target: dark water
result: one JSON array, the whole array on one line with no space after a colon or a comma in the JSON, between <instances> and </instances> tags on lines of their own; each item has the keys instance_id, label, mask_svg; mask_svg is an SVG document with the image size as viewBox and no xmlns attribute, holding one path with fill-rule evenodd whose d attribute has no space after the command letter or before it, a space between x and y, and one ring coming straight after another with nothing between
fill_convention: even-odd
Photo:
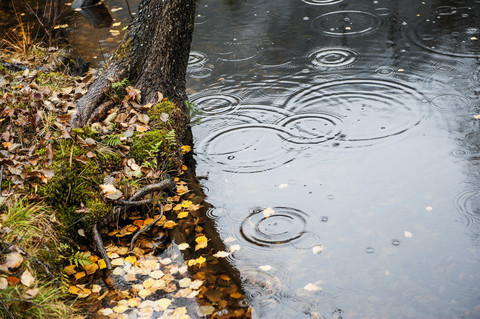
<instances>
[{"instance_id":1,"label":"dark water","mask_svg":"<svg viewBox=\"0 0 480 319\"><path fill-rule=\"evenodd\" d=\"M284 0L280 1L200 1L188 78L190 97L204 112L201 124L194 127L197 173L206 178L203 182L209 201L216 207L210 212L222 237L242 247L229 258L243 276L245 289L258 316L267 318L480 318L480 183L479 120L472 117L480 111L480 1L391 1Z\"/></svg>"},{"instance_id":2,"label":"dark water","mask_svg":"<svg viewBox=\"0 0 480 319\"><path fill-rule=\"evenodd\" d=\"M240 249L227 258L239 270L250 302L259 318L480 318L480 121L473 116L480 113L480 1L440 1L256 0L201 0L198 6L188 79L190 98L203 112L201 123L193 127L198 172L209 201L216 207L209 212L227 246L239 245ZM131 20L124 1L105 1L114 23L111 28L93 28L76 12L72 24L79 26L71 40L83 54L100 63L119 42L121 29Z\"/></svg>"}]
</instances>

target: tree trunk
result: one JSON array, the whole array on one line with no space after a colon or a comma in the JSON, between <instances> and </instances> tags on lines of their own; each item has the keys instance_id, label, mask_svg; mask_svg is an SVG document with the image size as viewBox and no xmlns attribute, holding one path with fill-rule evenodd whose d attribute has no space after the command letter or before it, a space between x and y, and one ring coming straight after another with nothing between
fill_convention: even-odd
<instances>
[{"instance_id":1,"label":"tree trunk","mask_svg":"<svg viewBox=\"0 0 480 319\"><path fill-rule=\"evenodd\" d=\"M102 101L111 84L127 78L134 87L142 91L142 103L155 103L159 92L178 104L183 104L187 98L185 90L185 78L194 24L195 8L196 0L141 0L137 17L130 26L121 44L103 70L101 74L89 88L88 93L77 101L77 112L72 119L72 127L80 127L84 126L95 109Z\"/></svg>"}]
</instances>

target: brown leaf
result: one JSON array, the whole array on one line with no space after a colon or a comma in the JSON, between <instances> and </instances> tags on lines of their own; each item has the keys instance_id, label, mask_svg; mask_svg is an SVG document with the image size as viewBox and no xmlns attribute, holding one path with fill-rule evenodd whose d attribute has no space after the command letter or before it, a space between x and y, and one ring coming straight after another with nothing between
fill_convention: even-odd
<instances>
[{"instance_id":1,"label":"brown leaf","mask_svg":"<svg viewBox=\"0 0 480 319\"><path fill-rule=\"evenodd\" d=\"M51 143L49 143L46 147L46 155L48 160L47 165L48 166L50 166L53 161L53 147Z\"/></svg>"},{"instance_id":2,"label":"brown leaf","mask_svg":"<svg viewBox=\"0 0 480 319\"><path fill-rule=\"evenodd\" d=\"M79 156L78 156L74 158L75 160L84 164L88 163L88 159L87 156L83 155Z\"/></svg>"}]
</instances>

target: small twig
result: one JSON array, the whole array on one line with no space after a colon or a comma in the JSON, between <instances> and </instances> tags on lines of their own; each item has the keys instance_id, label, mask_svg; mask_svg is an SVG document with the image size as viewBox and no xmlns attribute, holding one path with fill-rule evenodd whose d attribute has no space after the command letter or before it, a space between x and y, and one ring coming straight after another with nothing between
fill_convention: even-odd
<instances>
[{"instance_id":1,"label":"small twig","mask_svg":"<svg viewBox=\"0 0 480 319\"><path fill-rule=\"evenodd\" d=\"M117 203L118 204L122 206L140 206L145 205L151 203L151 199L146 199L144 200L133 201L129 200L118 200Z\"/></svg>"},{"instance_id":2,"label":"small twig","mask_svg":"<svg viewBox=\"0 0 480 319\"><path fill-rule=\"evenodd\" d=\"M2 188L3 176L4 166L2 163L0 174L0 195L1 197Z\"/></svg>"},{"instance_id":3,"label":"small twig","mask_svg":"<svg viewBox=\"0 0 480 319\"><path fill-rule=\"evenodd\" d=\"M104 246L100 235L97 229L97 226L95 222L92 229L93 237L97 246L98 251L99 251L102 256L102 257L106 263L107 269L111 271L112 267L111 263Z\"/></svg>"},{"instance_id":4,"label":"small twig","mask_svg":"<svg viewBox=\"0 0 480 319\"><path fill-rule=\"evenodd\" d=\"M166 179L159 183L155 184L148 185L144 187L135 194L128 200L131 201L137 201L139 200L148 194L157 191L165 189L171 186L173 186L173 180L171 179Z\"/></svg>"},{"instance_id":5,"label":"small twig","mask_svg":"<svg viewBox=\"0 0 480 319\"><path fill-rule=\"evenodd\" d=\"M126 6L127 6L127 10L131 19L130 23L131 22L132 22L134 18L133 14L132 14L128 0L125 0Z\"/></svg>"},{"instance_id":6,"label":"small twig","mask_svg":"<svg viewBox=\"0 0 480 319\"><path fill-rule=\"evenodd\" d=\"M15 319L14 317L9 311L7 307L3 301L4 300L0 299L0 303L4 309L5 311L11 319Z\"/></svg>"},{"instance_id":7,"label":"small twig","mask_svg":"<svg viewBox=\"0 0 480 319\"><path fill-rule=\"evenodd\" d=\"M133 247L137 239L140 235L144 233L159 221L163 216L163 205L161 205L161 209L159 217L156 218L156 219L146 226L138 231L133 237L130 244L130 253L133 253Z\"/></svg>"}]
</instances>

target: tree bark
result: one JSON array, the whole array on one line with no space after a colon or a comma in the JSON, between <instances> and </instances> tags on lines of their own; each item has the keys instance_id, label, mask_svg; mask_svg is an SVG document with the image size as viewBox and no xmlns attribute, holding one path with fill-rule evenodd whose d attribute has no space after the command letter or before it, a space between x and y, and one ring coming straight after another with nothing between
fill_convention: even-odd
<instances>
[{"instance_id":1,"label":"tree bark","mask_svg":"<svg viewBox=\"0 0 480 319\"><path fill-rule=\"evenodd\" d=\"M159 92L181 106L187 98L185 90L185 78L194 25L195 7L196 0L141 0L137 17L130 26L122 42L99 76L89 88L88 93L77 101L77 112L72 118L72 127L80 127L84 126L95 109L103 100L112 83L120 81L127 78L134 87L142 91L142 103L155 103Z\"/></svg>"}]
</instances>

